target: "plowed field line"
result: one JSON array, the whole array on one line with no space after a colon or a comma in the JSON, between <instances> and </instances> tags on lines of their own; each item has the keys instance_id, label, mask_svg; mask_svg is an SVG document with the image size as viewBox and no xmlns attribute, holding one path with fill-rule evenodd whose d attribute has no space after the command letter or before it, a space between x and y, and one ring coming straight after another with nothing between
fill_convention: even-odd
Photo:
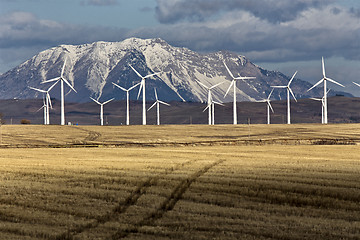
<instances>
[{"instance_id":1,"label":"plowed field line","mask_svg":"<svg viewBox=\"0 0 360 240\"><path fill-rule=\"evenodd\" d=\"M149 215L133 226L129 228L124 230L120 230L113 234L112 239L119 239L127 237L130 233L138 233L142 226L153 225L156 220L162 218L165 213L172 210L176 204L182 197L185 192L186 192L193 182L194 182L201 176L217 165L218 165L225 161L225 159L221 159L219 160L207 165L187 178L183 179L176 187L171 193L169 198L165 200L157 210Z\"/></svg>"},{"instance_id":2,"label":"plowed field line","mask_svg":"<svg viewBox=\"0 0 360 240\"><path fill-rule=\"evenodd\" d=\"M179 169L189 164L196 162L198 160L188 161L167 169L162 173L158 175L149 178L135 189L125 200L120 202L117 207L114 208L113 211L105 215L99 217L94 220L94 222L84 225L80 226L70 229L66 232L56 237L56 239L73 239L73 237L79 234L89 230L114 219L118 218L120 214L124 213L129 207L135 204L142 195L146 193L147 189L152 186L157 184L158 180L163 178L174 171Z\"/></svg>"}]
</instances>

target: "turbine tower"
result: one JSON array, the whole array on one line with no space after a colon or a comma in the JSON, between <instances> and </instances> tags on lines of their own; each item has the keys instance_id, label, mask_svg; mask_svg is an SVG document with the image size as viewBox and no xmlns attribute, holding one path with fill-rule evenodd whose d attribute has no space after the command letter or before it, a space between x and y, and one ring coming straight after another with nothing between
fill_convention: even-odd
<instances>
[{"instance_id":1,"label":"turbine tower","mask_svg":"<svg viewBox=\"0 0 360 240\"><path fill-rule=\"evenodd\" d=\"M156 100L153 105L151 105L149 109L148 110L148 111L156 105L157 107L157 125L160 125L160 103L165 105L169 106L171 105L167 103L159 100L158 99L157 93L155 88L154 87L155 96Z\"/></svg>"},{"instance_id":2,"label":"turbine tower","mask_svg":"<svg viewBox=\"0 0 360 240\"><path fill-rule=\"evenodd\" d=\"M101 103L98 101L90 97L90 99L91 99L95 102L100 105L100 125L103 126L103 106L108 103L112 101L113 100L115 99L113 98L105 102Z\"/></svg>"},{"instance_id":3,"label":"turbine tower","mask_svg":"<svg viewBox=\"0 0 360 240\"><path fill-rule=\"evenodd\" d=\"M64 81L74 92L78 93L77 92L74 88L63 76L66 63L66 58L65 60L62 68L60 77L52 78L54 79L47 80L41 83L45 83L57 81L56 83L61 82L61 125L65 125L65 117L64 100Z\"/></svg>"},{"instance_id":4,"label":"turbine tower","mask_svg":"<svg viewBox=\"0 0 360 240\"><path fill-rule=\"evenodd\" d=\"M270 87L277 88L286 88L287 90L287 124L291 124L290 111L290 92L291 94L296 102L297 102L297 101L293 92L291 88L290 89L290 84L291 84L294 78L297 73L297 70L292 77L289 82L286 86L272 86Z\"/></svg>"},{"instance_id":5,"label":"turbine tower","mask_svg":"<svg viewBox=\"0 0 360 240\"><path fill-rule=\"evenodd\" d=\"M52 88L58 83L56 82L46 90L38 89L39 88L29 87L29 88L36 91L44 93L45 95L46 102L42 108L39 109L45 108L44 109L44 125L48 125L50 124L49 111L50 107L52 110L52 105L50 96L49 92L53 89Z\"/></svg>"},{"instance_id":6,"label":"turbine tower","mask_svg":"<svg viewBox=\"0 0 360 240\"><path fill-rule=\"evenodd\" d=\"M334 80L327 77L326 78L325 68L324 59L322 56L322 68L323 78L314 85L309 89L306 91L309 91L323 82L324 84L324 97L323 95L324 101L324 124L326 124L328 123L328 119L327 112L328 114L327 105L327 81L331 82L338 85L342 87L346 87L345 86L339 83Z\"/></svg>"},{"instance_id":7,"label":"turbine tower","mask_svg":"<svg viewBox=\"0 0 360 240\"><path fill-rule=\"evenodd\" d=\"M212 107L208 107L204 109L209 109L208 112L208 123L209 125L213 125L213 116L212 112L214 108L214 106L212 104L212 94L211 90L216 87L225 82L221 82L210 87L209 87L202 83L198 81L197 81L200 85L207 89L208 89L208 98L207 100L208 106L211 105L212 105Z\"/></svg>"},{"instance_id":8,"label":"turbine tower","mask_svg":"<svg viewBox=\"0 0 360 240\"><path fill-rule=\"evenodd\" d=\"M134 88L140 84L141 83L137 83L137 84L133 86L128 89L126 89L120 86L115 83L111 83L115 86L126 92L127 105L126 106L126 125L129 125L129 118L130 120L129 115L129 91L130 91Z\"/></svg>"},{"instance_id":9,"label":"turbine tower","mask_svg":"<svg viewBox=\"0 0 360 240\"><path fill-rule=\"evenodd\" d=\"M210 113L210 108L211 110L211 118L209 118L209 125L214 125L215 123L215 104L219 105L224 106L223 104L215 101L214 102L212 98L211 97L211 101L209 102L207 106L203 111L204 113L208 108Z\"/></svg>"},{"instance_id":10,"label":"turbine tower","mask_svg":"<svg viewBox=\"0 0 360 240\"><path fill-rule=\"evenodd\" d=\"M311 100L320 101L321 101L322 105L322 124L324 124L324 109L325 105L324 100L324 96L321 98L310 98ZM327 95L329 93L330 89L327 91Z\"/></svg>"},{"instance_id":11,"label":"turbine tower","mask_svg":"<svg viewBox=\"0 0 360 240\"><path fill-rule=\"evenodd\" d=\"M271 101L270 98L274 90L274 87L268 96L268 98L266 99L264 99L260 102L266 102L267 104L267 124L270 124L270 109L274 114L274 111L271 105Z\"/></svg>"},{"instance_id":12,"label":"turbine tower","mask_svg":"<svg viewBox=\"0 0 360 240\"><path fill-rule=\"evenodd\" d=\"M142 90L143 94L142 98L143 102L143 107L142 124L145 125L146 125L146 108L145 91L145 79L149 78L160 73L160 72L155 73L144 76L144 77L139 73L130 65L129 65L137 75L141 78L140 87L138 95L138 99L139 98L141 90Z\"/></svg>"},{"instance_id":13,"label":"turbine tower","mask_svg":"<svg viewBox=\"0 0 360 240\"><path fill-rule=\"evenodd\" d=\"M230 85L224 96L225 97L228 93L232 86L233 86L234 99L233 102L233 124L237 125L237 115L236 98L236 81L239 80L244 80L255 79L255 77L236 77L236 79L229 69L225 62L224 63L224 64L229 74L232 78L231 84Z\"/></svg>"}]
</instances>

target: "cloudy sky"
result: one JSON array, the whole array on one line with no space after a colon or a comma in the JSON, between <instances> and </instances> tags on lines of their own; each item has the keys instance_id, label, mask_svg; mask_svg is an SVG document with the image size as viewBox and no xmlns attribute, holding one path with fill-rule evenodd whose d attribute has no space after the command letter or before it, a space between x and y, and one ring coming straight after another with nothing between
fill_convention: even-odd
<instances>
[{"instance_id":1,"label":"cloudy sky","mask_svg":"<svg viewBox=\"0 0 360 240\"><path fill-rule=\"evenodd\" d=\"M0 0L0 73L6 72L41 51L60 44L80 44L98 41L120 41L129 37L138 37L147 38L160 37L175 46L186 47L196 51L207 52L222 50L230 50L246 56L253 62L269 70L278 70L291 76L295 71L299 71L297 77L313 83L321 79L321 57L325 56L327 75L347 86L344 90L360 97L360 89L350 82L355 81L360 82L360 0L130 0ZM341 88L330 86L337 90Z\"/></svg>"}]
</instances>

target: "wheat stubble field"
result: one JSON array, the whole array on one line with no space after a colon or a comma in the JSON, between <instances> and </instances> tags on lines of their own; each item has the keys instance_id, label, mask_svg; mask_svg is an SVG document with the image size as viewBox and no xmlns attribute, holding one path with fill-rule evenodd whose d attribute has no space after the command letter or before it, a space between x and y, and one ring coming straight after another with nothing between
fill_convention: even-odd
<instances>
[{"instance_id":1,"label":"wheat stubble field","mask_svg":"<svg viewBox=\"0 0 360 240\"><path fill-rule=\"evenodd\" d=\"M127 127L63 126L1 126L0 171L0 239L360 239L360 124L341 125L280 125L268 126L264 125L214 126L133 126Z\"/></svg>"}]
</instances>

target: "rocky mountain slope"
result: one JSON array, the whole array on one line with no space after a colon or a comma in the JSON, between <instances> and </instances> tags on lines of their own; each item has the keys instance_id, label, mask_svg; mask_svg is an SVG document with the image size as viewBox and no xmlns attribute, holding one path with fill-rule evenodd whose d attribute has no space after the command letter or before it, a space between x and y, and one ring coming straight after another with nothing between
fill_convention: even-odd
<instances>
[{"instance_id":1,"label":"rocky mountain slope","mask_svg":"<svg viewBox=\"0 0 360 240\"><path fill-rule=\"evenodd\" d=\"M272 85L286 85L290 77L278 72L266 70L252 63L245 57L231 52L223 51L206 54L201 54L185 48L174 47L160 39L145 39L132 38L119 42L96 42L91 44L77 45L61 45L41 52L24 63L0 76L0 99L25 99L42 97L42 94L28 88L30 86L45 89L50 86L40 82L59 76L65 59L66 63L64 75L79 93L67 92L66 101L75 102L88 102L90 97L96 98L102 101L112 98L119 100L125 99L125 93L114 86L112 82L127 88L132 86L141 80L131 68L129 64L144 76L155 72L162 71L158 76L146 80L146 94L149 101L154 99L154 88L156 88L160 99L167 101L185 101L202 102L207 100L207 89L201 86L198 81L208 86L214 85L220 82L225 81L213 90L215 100L223 102L232 102L232 91L224 98L225 93L230 84L231 78L227 72L223 62L227 64L235 76L253 76L257 79L237 81L238 93L238 101L255 101L265 98L269 93ZM292 84L292 88L297 98L303 98L322 95L322 90L318 88L310 92L305 91L311 87L310 83L295 78ZM276 90L273 95L273 99L280 100L286 98L286 90ZM56 86L51 92L51 97L59 99L60 95L60 86ZM129 94L131 99L137 99L138 87ZM333 91L330 95L336 95Z\"/></svg>"}]
</instances>

